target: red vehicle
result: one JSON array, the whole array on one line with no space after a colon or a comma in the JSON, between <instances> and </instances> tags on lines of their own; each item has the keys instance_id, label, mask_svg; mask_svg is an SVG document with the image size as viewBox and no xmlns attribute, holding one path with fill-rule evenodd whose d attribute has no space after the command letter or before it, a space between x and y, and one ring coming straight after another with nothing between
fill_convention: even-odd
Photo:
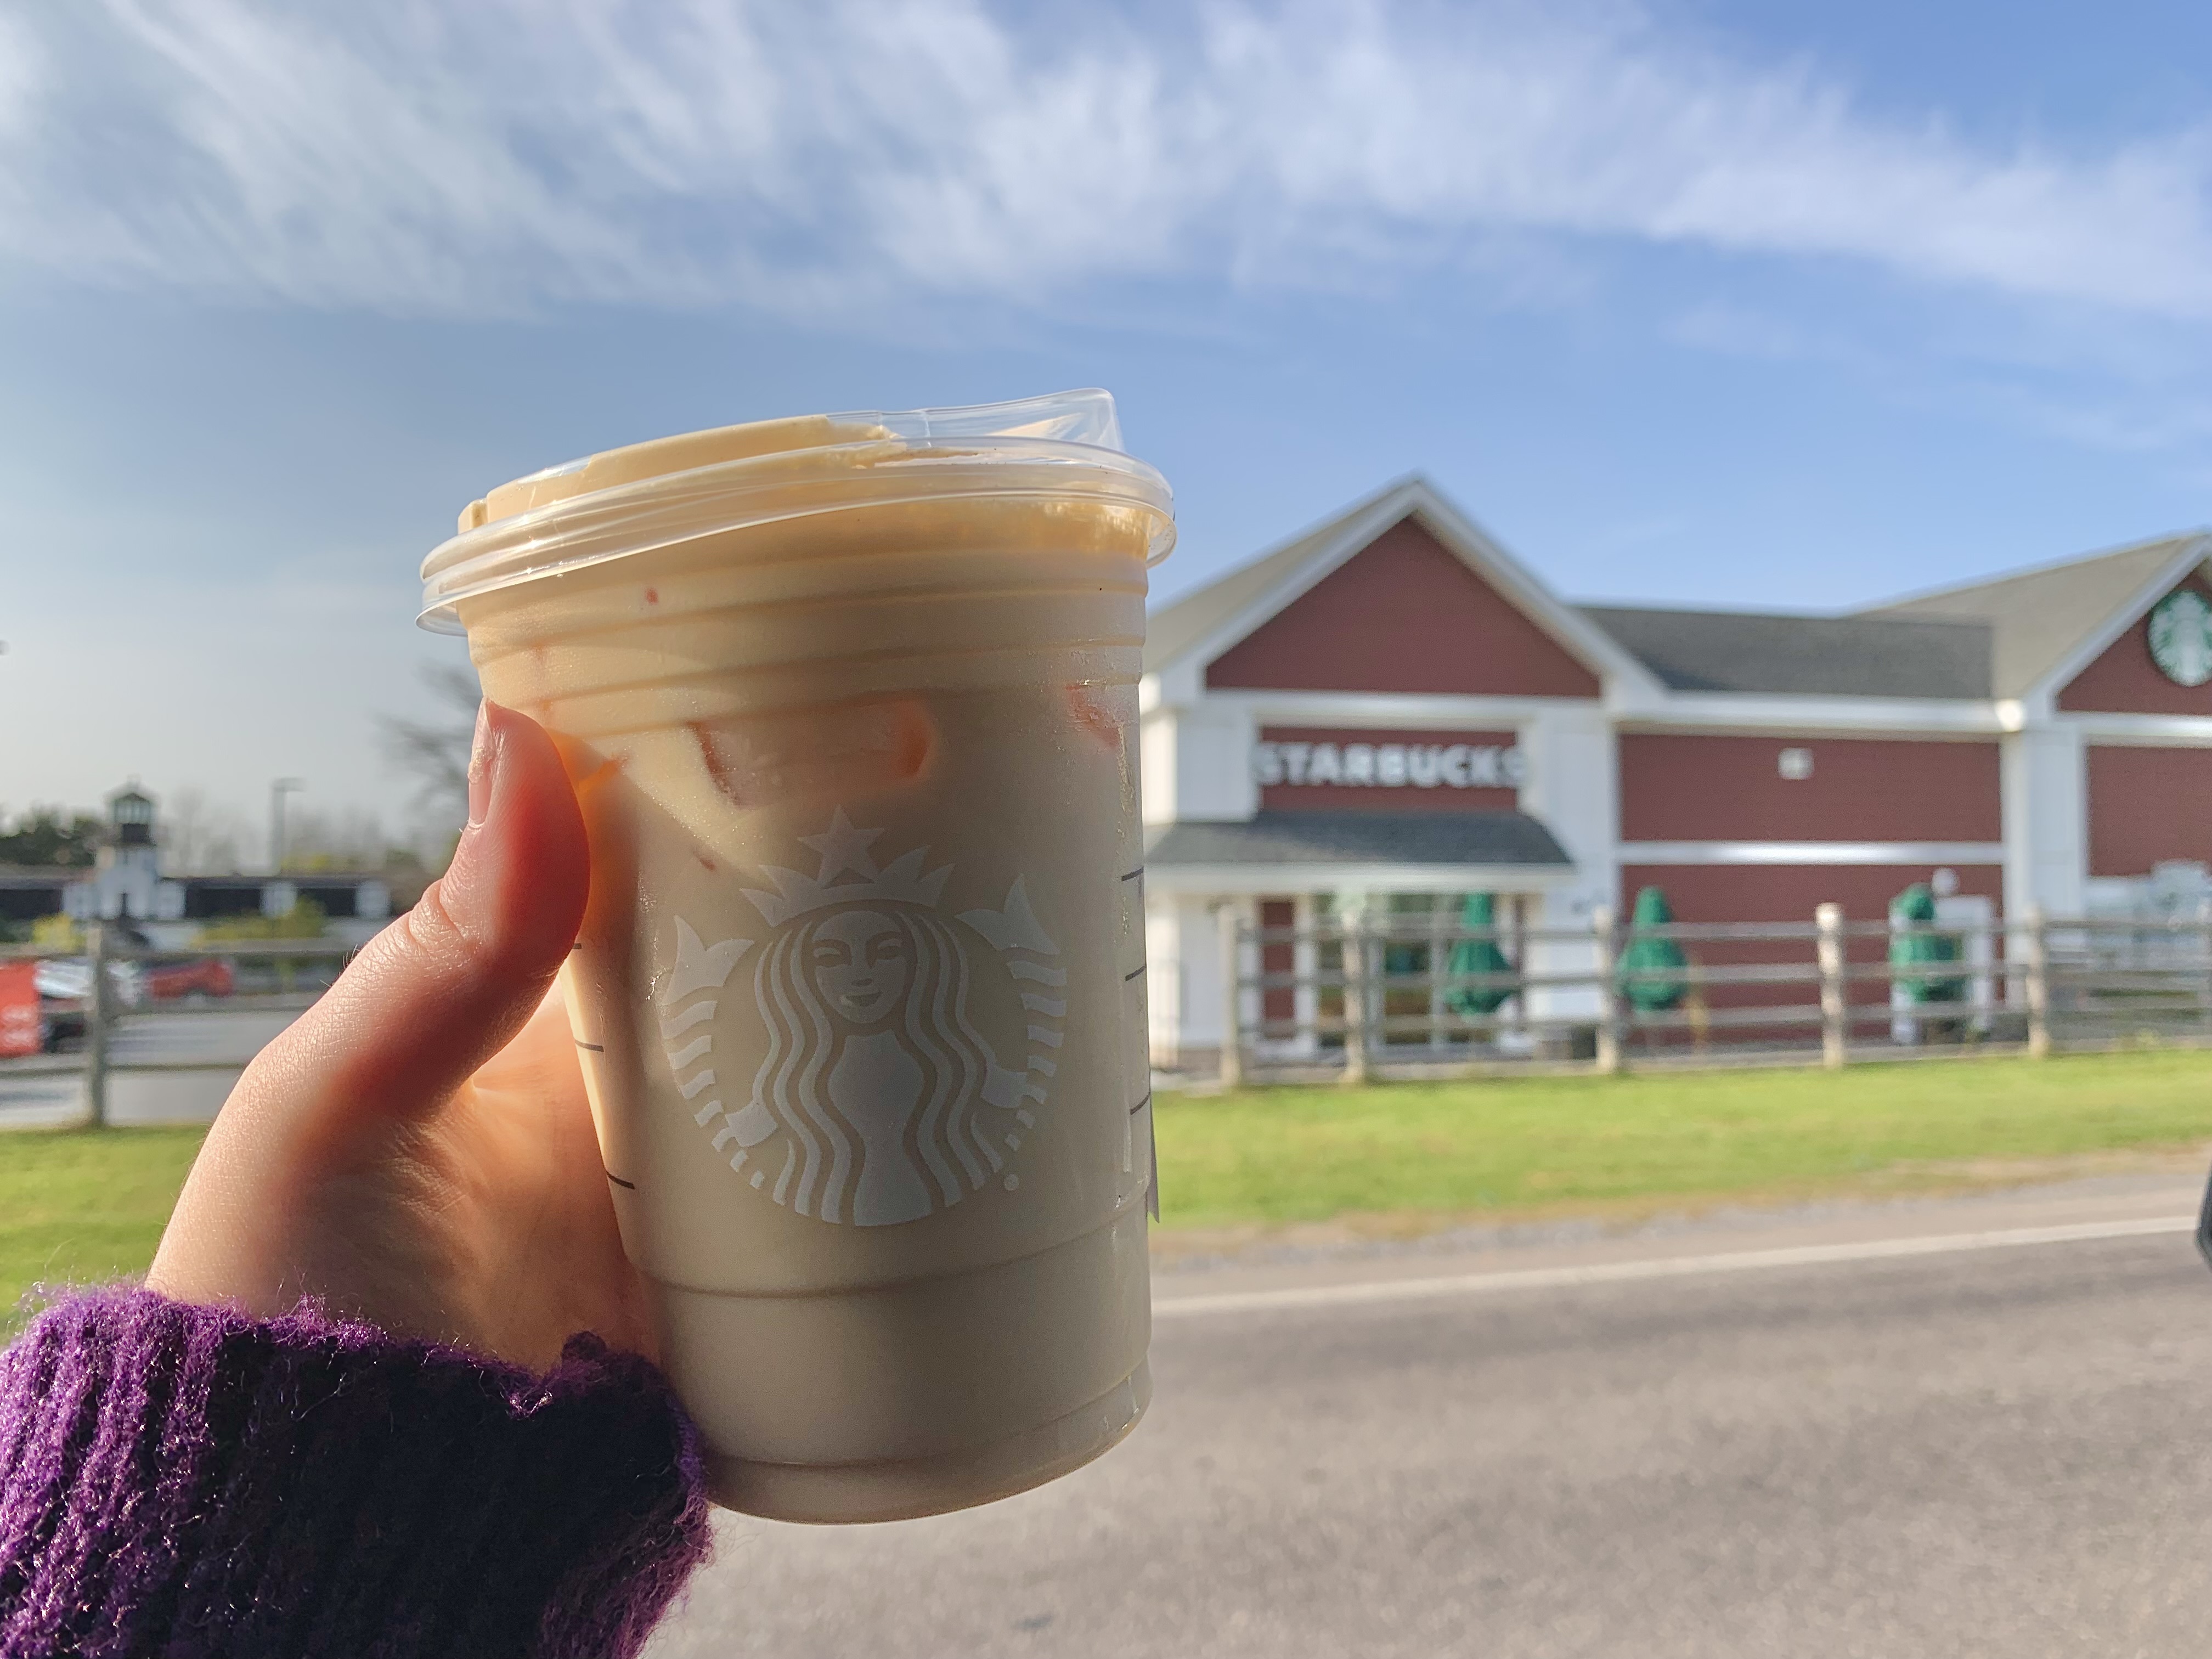
<instances>
[{"instance_id":1,"label":"red vehicle","mask_svg":"<svg viewBox=\"0 0 2212 1659\"><path fill-rule=\"evenodd\" d=\"M0 1056L21 1056L39 1054L44 1043L45 1030L34 962L0 963Z\"/></svg>"},{"instance_id":2,"label":"red vehicle","mask_svg":"<svg viewBox=\"0 0 2212 1659\"><path fill-rule=\"evenodd\" d=\"M221 958L205 958L192 962L149 967L145 970L143 984L144 996L149 1000L166 1000L195 994L213 996L228 996L234 991L235 979L230 962Z\"/></svg>"}]
</instances>

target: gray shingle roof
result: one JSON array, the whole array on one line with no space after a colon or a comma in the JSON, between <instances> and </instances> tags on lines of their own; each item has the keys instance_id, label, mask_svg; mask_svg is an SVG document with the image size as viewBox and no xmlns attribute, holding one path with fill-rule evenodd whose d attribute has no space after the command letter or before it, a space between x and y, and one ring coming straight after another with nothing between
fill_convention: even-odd
<instances>
[{"instance_id":1,"label":"gray shingle roof","mask_svg":"<svg viewBox=\"0 0 2212 1659\"><path fill-rule=\"evenodd\" d=\"M1990 696L1991 630L1986 623L1967 619L1834 617L1583 605L1580 613L1614 638L1672 690L1984 700Z\"/></svg>"},{"instance_id":2,"label":"gray shingle roof","mask_svg":"<svg viewBox=\"0 0 2212 1659\"><path fill-rule=\"evenodd\" d=\"M1548 830L1537 819L1518 811L1387 813L1262 811L1248 823L1179 823L1150 831L1146 863L1159 866L1358 863L1567 866L1571 861Z\"/></svg>"},{"instance_id":3,"label":"gray shingle roof","mask_svg":"<svg viewBox=\"0 0 2212 1659\"><path fill-rule=\"evenodd\" d=\"M2025 694L2192 545L2212 559L2212 536L2198 531L1834 616L1714 611L1613 605L1574 607L1674 690L1979 701ZM1407 482L1401 478L1291 540L1152 613L1145 657L1148 672L1177 658L1289 578L1320 548Z\"/></svg>"},{"instance_id":4,"label":"gray shingle roof","mask_svg":"<svg viewBox=\"0 0 2212 1659\"><path fill-rule=\"evenodd\" d=\"M2002 697L2021 696L2055 668L2085 638L2102 626L2192 544L2207 542L2200 532L2151 540L2109 552L1870 607L1862 617L1919 619L1972 618L1984 620L1993 630L1991 695Z\"/></svg>"}]
</instances>

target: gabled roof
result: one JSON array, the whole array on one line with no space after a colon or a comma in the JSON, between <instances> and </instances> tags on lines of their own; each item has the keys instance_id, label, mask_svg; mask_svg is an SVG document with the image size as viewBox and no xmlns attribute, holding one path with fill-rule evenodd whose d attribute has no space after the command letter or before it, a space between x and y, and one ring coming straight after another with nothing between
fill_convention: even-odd
<instances>
[{"instance_id":1,"label":"gabled roof","mask_svg":"<svg viewBox=\"0 0 2212 1659\"><path fill-rule=\"evenodd\" d=\"M1990 696L1991 628L1983 621L1716 611L1583 605L1579 611L1637 657L1668 690L1676 691L1979 700Z\"/></svg>"},{"instance_id":2,"label":"gabled roof","mask_svg":"<svg viewBox=\"0 0 2212 1659\"><path fill-rule=\"evenodd\" d=\"M1985 621L1991 632L1990 696L2012 698L2027 694L2100 639L2132 618L2124 613L2151 601L2160 589L2212 550L2212 537L2194 533L2149 540L2090 557L2075 559L1869 607L1856 614L1871 618Z\"/></svg>"},{"instance_id":3,"label":"gabled roof","mask_svg":"<svg viewBox=\"0 0 2212 1659\"><path fill-rule=\"evenodd\" d=\"M2059 675L2070 677L2191 566L2212 559L2212 532L2185 533L1832 616L1692 611L1656 607L1565 605L1418 475L1401 479L1151 615L1144 665L1152 673L1201 651L1215 656L1402 518L1414 516L1586 665L1670 690L1980 701L2024 696Z\"/></svg>"},{"instance_id":4,"label":"gabled roof","mask_svg":"<svg viewBox=\"0 0 2212 1659\"><path fill-rule=\"evenodd\" d=\"M1398 522L1414 518L1448 550L1464 562L1528 618L1595 673L1620 674L1643 684L1645 672L1633 656L1555 595L1419 475L1409 475L1364 498L1347 509L1149 615L1145 672L1153 673L1199 651L1218 655L1297 598L1316 581L1362 550Z\"/></svg>"},{"instance_id":5,"label":"gabled roof","mask_svg":"<svg viewBox=\"0 0 2212 1659\"><path fill-rule=\"evenodd\" d=\"M1356 502L1344 511L1150 614L1144 661L1147 672L1179 657L1260 600L1274 586L1287 580L1308 561L1404 484L1397 480Z\"/></svg>"}]
</instances>

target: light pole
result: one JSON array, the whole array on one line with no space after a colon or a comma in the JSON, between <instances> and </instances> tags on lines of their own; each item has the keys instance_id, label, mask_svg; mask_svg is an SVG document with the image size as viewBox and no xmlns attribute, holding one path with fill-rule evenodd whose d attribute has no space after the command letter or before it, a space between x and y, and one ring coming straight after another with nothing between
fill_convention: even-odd
<instances>
[{"instance_id":1,"label":"light pole","mask_svg":"<svg viewBox=\"0 0 2212 1659\"><path fill-rule=\"evenodd\" d=\"M282 873L286 848L285 799L288 794L304 790L304 781L295 778L280 778L271 781L270 789L270 832L269 841L270 872L272 875Z\"/></svg>"}]
</instances>

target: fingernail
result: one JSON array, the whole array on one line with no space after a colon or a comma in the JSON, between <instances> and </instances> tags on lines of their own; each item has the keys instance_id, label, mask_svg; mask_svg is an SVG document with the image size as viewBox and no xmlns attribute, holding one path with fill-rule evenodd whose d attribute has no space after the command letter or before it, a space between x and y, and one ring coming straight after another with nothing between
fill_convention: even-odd
<instances>
[{"instance_id":1,"label":"fingernail","mask_svg":"<svg viewBox=\"0 0 2212 1659\"><path fill-rule=\"evenodd\" d=\"M468 773L468 829L478 828L488 816L493 791L493 775L496 762L498 746L494 739L490 720L492 705L487 698L479 705Z\"/></svg>"}]
</instances>

